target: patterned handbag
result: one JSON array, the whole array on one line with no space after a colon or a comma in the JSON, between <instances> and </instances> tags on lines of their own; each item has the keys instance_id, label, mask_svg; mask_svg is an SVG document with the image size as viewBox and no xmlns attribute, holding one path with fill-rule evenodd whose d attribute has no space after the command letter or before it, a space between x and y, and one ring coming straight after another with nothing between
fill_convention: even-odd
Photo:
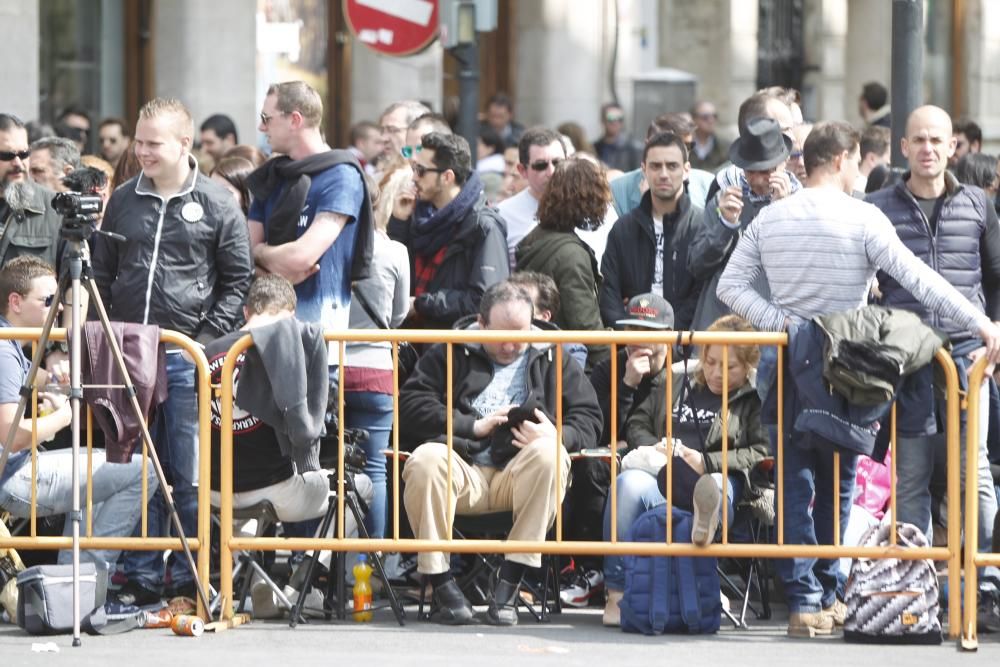
<instances>
[{"instance_id":1,"label":"patterned handbag","mask_svg":"<svg viewBox=\"0 0 1000 667\"><path fill-rule=\"evenodd\" d=\"M848 609L844 627L844 636L847 641L867 643L904 644L940 644L942 640L939 612L939 595L938 580L933 561L928 559L906 560L893 558L861 559L853 560L844 598ZM905 523L896 523L898 546L924 548L929 546L926 536L915 526ZM890 532L894 524L884 521L868 530L860 546L883 547L890 545Z\"/></svg>"}]
</instances>

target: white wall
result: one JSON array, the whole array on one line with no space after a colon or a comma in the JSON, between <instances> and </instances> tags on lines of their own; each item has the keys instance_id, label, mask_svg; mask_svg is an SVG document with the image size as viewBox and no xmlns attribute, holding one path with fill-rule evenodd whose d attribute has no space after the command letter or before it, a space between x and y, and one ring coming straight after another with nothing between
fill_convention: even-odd
<instances>
[{"instance_id":1,"label":"white wall","mask_svg":"<svg viewBox=\"0 0 1000 667\"><path fill-rule=\"evenodd\" d=\"M39 112L40 70L39 59L39 15L38 0L0 0L0 24L3 28L3 37L0 41L0 62L6 63L0 70L0 112L11 113L26 121L37 120Z\"/></svg>"}]
</instances>

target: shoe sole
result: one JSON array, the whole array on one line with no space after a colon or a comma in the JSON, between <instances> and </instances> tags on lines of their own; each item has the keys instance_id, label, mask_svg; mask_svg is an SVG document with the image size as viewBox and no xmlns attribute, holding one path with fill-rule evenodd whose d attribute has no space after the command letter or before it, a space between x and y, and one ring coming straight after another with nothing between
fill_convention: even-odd
<instances>
[{"instance_id":1,"label":"shoe sole","mask_svg":"<svg viewBox=\"0 0 1000 667\"><path fill-rule=\"evenodd\" d=\"M828 629L816 628L812 626L789 626L787 632L788 636L798 638L805 638L828 637L833 636L833 629Z\"/></svg>"},{"instance_id":2,"label":"shoe sole","mask_svg":"<svg viewBox=\"0 0 1000 667\"><path fill-rule=\"evenodd\" d=\"M706 546L713 540L720 521L719 514L721 507L722 495L712 477L706 475L700 478L695 486L693 494L693 522L691 540L696 546Z\"/></svg>"}]
</instances>

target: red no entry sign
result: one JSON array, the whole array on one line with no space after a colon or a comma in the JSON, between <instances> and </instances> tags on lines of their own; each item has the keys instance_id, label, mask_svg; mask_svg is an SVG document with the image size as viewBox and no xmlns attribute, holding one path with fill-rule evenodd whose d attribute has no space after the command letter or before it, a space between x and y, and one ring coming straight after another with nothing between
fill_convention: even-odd
<instances>
[{"instance_id":1,"label":"red no entry sign","mask_svg":"<svg viewBox=\"0 0 1000 667\"><path fill-rule=\"evenodd\" d=\"M351 30L358 40L375 51L389 55L400 56L410 55L421 51L436 39L439 26L438 0L343 0L344 12Z\"/></svg>"}]
</instances>

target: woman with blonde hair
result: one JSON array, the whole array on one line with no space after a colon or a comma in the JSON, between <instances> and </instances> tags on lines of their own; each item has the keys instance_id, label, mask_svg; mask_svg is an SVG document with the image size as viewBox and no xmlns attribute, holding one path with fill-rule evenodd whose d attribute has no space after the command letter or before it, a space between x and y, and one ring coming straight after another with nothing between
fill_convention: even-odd
<instances>
[{"instance_id":1,"label":"woman with blonde hair","mask_svg":"<svg viewBox=\"0 0 1000 667\"><path fill-rule=\"evenodd\" d=\"M751 484L750 471L769 455L769 437L760 419L761 403L755 387L755 371L760 358L758 345L729 345L727 355L722 344L702 346L696 365L687 371L674 372L671 376L673 405L669 416L666 408L667 368L657 376L650 394L630 416L627 423L627 441L630 452L625 456L617 483L617 534L621 541L637 517L645 511L665 504L666 460L670 456L673 506L693 513L692 542L703 546L713 541L721 520L722 486L722 403L724 374L728 373L727 456L727 487L728 517L734 517L733 506L763 498L763 490ZM604 618L606 625L618 625L619 605L624 587L624 560L620 557L606 557L605 562L605 579L608 595ZM751 332L753 328L739 316L727 315L715 321L707 330L718 332ZM605 539L610 541L610 500L605 507ZM672 420L672 441L666 439L668 418ZM642 463L631 465L630 458Z\"/></svg>"},{"instance_id":2,"label":"woman with blonde hair","mask_svg":"<svg viewBox=\"0 0 1000 667\"><path fill-rule=\"evenodd\" d=\"M393 416L393 363L391 345L387 342L347 343L344 375L346 427L366 429L370 436L365 446L367 461L364 471L374 484L374 497L364 524L372 538L384 537L387 518L386 462L383 451L388 448ZM412 169L406 164L384 175L378 188L369 190L377 193L373 202L375 229L373 254L368 277L353 284L349 325L351 329L395 329L403 322L409 309L410 273L408 253L405 246L389 238L386 231L395 198L412 180Z\"/></svg>"}]
</instances>

